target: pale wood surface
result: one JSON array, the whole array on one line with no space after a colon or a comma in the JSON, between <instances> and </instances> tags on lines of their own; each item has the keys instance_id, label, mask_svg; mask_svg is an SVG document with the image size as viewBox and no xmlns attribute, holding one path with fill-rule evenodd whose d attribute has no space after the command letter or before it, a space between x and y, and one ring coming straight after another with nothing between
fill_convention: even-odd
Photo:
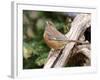
<instances>
[{"instance_id":1,"label":"pale wood surface","mask_svg":"<svg viewBox=\"0 0 100 80\"><path fill-rule=\"evenodd\" d=\"M76 16L73 21L71 25L71 29L70 30L65 36L70 40L77 40L81 37L79 36L82 36L86 29L90 26L91 22L91 15L89 14L80 14ZM49 53L50 56L51 54L53 55L48 57L50 58L48 58L46 64L45 62L44 68L58 67L62 67L67 63L70 56L71 51L73 48L75 44L75 42L70 42L72 43L68 43L62 51L61 53L61 50L57 51L53 51L55 52L51 51ZM87 50L88 51L84 50L83 49L83 53L90 58L90 52Z\"/></svg>"}]
</instances>

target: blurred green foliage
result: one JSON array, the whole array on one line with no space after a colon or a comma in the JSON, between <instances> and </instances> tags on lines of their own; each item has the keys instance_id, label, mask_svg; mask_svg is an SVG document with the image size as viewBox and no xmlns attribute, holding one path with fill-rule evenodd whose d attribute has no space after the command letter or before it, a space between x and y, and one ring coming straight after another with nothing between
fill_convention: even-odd
<instances>
[{"instance_id":1,"label":"blurred green foliage","mask_svg":"<svg viewBox=\"0 0 100 80\"><path fill-rule=\"evenodd\" d=\"M50 50L50 49L45 43L43 39L43 35L45 26L45 22L48 20L50 20L54 23L56 28L61 32L65 34L66 33L67 33L70 28L70 23L72 22L71 18L65 15L61 12L55 12L39 11L23 10L23 69L29 69L42 68L45 63L46 59L47 59L48 53Z\"/></svg>"}]
</instances>

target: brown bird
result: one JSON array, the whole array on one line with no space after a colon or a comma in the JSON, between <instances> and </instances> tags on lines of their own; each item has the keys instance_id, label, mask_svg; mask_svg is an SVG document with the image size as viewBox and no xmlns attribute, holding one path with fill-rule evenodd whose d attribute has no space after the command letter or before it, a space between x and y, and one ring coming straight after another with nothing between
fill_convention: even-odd
<instances>
[{"instance_id":1,"label":"brown bird","mask_svg":"<svg viewBox=\"0 0 100 80\"><path fill-rule=\"evenodd\" d=\"M60 32L55 28L53 23L51 21L47 21L46 23L45 32L44 30L44 35L43 36L45 41L49 48L50 46L50 48L55 50L62 49L63 49L66 44L70 42L73 42L82 43L82 42L74 40L68 40L66 36Z\"/></svg>"}]
</instances>

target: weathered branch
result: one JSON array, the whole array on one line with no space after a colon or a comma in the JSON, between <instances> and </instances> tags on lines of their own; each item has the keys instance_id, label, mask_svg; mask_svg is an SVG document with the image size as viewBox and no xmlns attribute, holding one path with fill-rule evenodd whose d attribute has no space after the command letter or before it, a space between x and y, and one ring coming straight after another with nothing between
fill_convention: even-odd
<instances>
[{"instance_id":1,"label":"weathered branch","mask_svg":"<svg viewBox=\"0 0 100 80\"><path fill-rule=\"evenodd\" d=\"M78 40L81 35L82 37L82 35L86 29L90 26L91 20L91 15L89 14L81 14L77 15L71 25L71 29L70 30L65 36L70 40ZM62 51L61 53L61 50L60 50L56 52L57 51L54 52L50 51L50 54L53 54L53 56L50 56L50 57L46 63L44 67L45 68L57 67L61 67L65 66L65 65L68 61L70 54L71 51L75 44L75 42L70 42L72 43L68 43Z\"/></svg>"}]
</instances>

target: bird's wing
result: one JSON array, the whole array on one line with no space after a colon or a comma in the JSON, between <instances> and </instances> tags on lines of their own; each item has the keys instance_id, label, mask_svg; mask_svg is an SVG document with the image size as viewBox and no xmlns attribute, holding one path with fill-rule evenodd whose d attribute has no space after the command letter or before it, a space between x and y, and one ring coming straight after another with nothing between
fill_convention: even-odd
<instances>
[{"instance_id":1,"label":"bird's wing","mask_svg":"<svg viewBox=\"0 0 100 80\"><path fill-rule=\"evenodd\" d=\"M55 35L49 32L47 32L48 38L52 40L57 40L62 41L66 40L66 39L65 35L61 34L63 35Z\"/></svg>"}]
</instances>

